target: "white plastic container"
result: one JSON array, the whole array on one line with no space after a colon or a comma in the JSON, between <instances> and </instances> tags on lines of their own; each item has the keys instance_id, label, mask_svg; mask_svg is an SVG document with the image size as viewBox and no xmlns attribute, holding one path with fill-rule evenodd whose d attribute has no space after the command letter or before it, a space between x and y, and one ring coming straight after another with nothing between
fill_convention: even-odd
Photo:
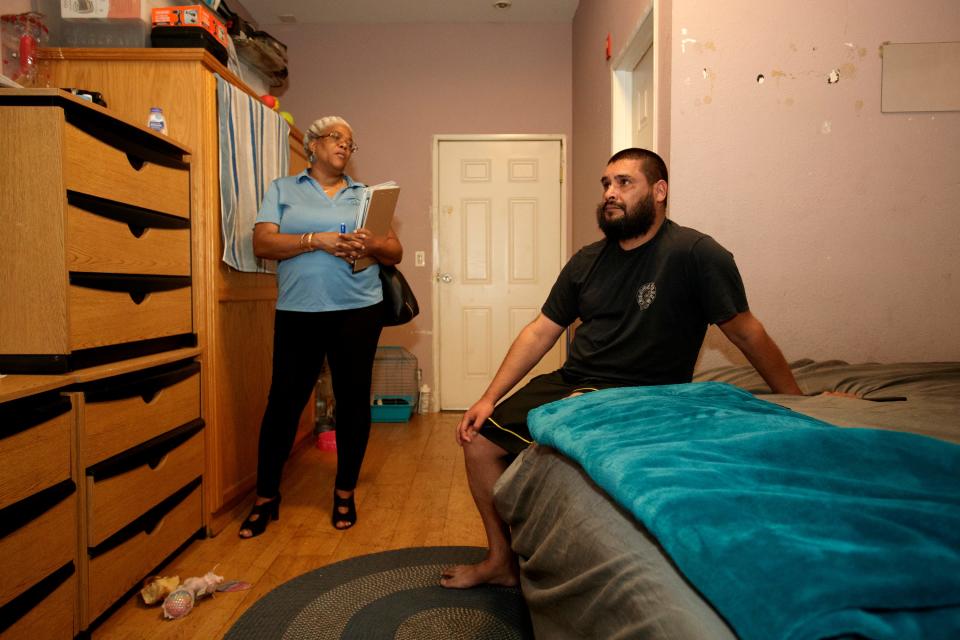
<instances>
[{"instance_id":1,"label":"white plastic container","mask_svg":"<svg viewBox=\"0 0 960 640\"><path fill-rule=\"evenodd\" d=\"M161 107L151 107L147 123L147 126L155 131L164 135L167 135L167 126Z\"/></svg>"},{"instance_id":2,"label":"white plastic container","mask_svg":"<svg viewBox=\"0 0 960 640\"><path fill-rule=\"evenodd\" d=\"M424 384L420 388L419 397L418 412L420 414L426 414L430 412L432 397L431 389L428 385Z\"/></svg>"}]
</instances>

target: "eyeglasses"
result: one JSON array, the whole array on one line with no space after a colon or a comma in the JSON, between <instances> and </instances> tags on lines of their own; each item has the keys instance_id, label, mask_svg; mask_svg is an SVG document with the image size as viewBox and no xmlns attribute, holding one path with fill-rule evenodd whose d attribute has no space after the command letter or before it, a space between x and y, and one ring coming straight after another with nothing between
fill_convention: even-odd
<instances>
[{"instance_id":1,"label":"eyeglasses","mask_svg":"<svg viewBox=\"0 0 960 640\"><path fill-rule=\"evenodd\" d=\"M343 136L340 132L335 131L328 133L319 135L318 138L330 138L336 146L342 143L346 145L347 149L352 153L357 152L358 147L352 139L344 140Z\"/></svg>"}]
</instances>

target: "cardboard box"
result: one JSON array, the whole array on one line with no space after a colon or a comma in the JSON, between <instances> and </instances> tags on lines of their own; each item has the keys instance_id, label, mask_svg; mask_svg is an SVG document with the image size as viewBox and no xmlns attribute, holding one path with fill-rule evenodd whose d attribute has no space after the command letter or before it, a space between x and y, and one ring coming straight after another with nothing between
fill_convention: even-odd
<instances>
[{"instance_id":1,"label":"cardboard box","mask_svg":"<svg viewBox=\"0 0 960 640\"><path fill-rule=\"evenodd\" d=\"M204 5L190 5L188 6L176 6L153 8L151 15L151 19L153 27L197 27L205 30L224 46L228 48L228 36L224 24Z\"/></svg>"}]
</instances>

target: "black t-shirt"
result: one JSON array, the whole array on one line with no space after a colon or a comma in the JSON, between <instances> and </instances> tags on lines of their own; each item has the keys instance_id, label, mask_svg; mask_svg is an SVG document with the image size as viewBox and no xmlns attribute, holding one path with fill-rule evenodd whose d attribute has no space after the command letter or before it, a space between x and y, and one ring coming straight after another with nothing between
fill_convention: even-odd
<instances>
[{"instance_id":1,"label":"black t-shirt","mask_svg":"<svg viewBox=\"0 0 960 640\"><path fill-rule=\"evenodd\" d=\"M568 326L579 317L583 324L577 328L563 372L578 379L608 380L631 385L651 385L689 382L708 324L721 323L749 309L741 278L732 255L709 236L666 220L653 240L631 251L624 251L617 242L603 240L582 248L564 267L542 308L544 315L561 326Z\"/></svg>"}]
</instances>

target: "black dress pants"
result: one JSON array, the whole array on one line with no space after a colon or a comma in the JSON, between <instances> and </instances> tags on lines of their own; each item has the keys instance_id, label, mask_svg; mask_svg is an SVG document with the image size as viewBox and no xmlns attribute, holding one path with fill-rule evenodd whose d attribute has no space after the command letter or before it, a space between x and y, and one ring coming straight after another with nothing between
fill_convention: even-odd
<instances>
[{"instance_id":1,"label":"black dress pants","mask_svg":"<svg viewBox=\"0 0 960 640\"><path fill-rule=\"evenodd\" d=\"M356 486L369 436L371 421L370 395L373 363L382 327L382 304L364 308L326 312L276 311L271 385L267 405L260 428L258 458L257 495L266 499L278 496L283 467L293 446L300 417L320 374L325 356L329 363L336 406L337 473L334 487L352 491Z\"/></svg>"}]
</instances>

